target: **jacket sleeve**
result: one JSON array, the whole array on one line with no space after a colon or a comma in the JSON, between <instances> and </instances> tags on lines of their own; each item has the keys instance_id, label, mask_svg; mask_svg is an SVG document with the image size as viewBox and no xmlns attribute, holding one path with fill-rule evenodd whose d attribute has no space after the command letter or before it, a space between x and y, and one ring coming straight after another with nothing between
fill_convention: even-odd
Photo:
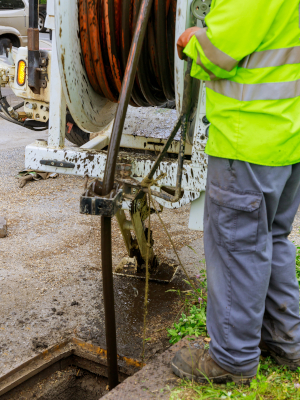
<instances>
[{"instance_id":1,"label":"jacket sleeve","mask_svg":"<svg viewBox=\"0 0 300 400\"><path fill-rule=\"evenodd\" d=\"M211 11L206 18L206 22L207 28L200 29L192 38L183 52L188 56L193 59L192 76L203 80L213 80L233 78L236 74L238 65L241 60L255 51L263 41L275 19L284 0L215 0Z\"/></svg>"}]
</instances>

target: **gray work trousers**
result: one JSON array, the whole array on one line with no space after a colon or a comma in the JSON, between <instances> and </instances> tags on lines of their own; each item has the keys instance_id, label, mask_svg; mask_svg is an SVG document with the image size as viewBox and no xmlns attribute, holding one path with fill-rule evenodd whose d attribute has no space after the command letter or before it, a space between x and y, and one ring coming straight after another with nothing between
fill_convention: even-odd
<instances>
[{"instance_id":1,"label":"gray work trousers","mask_svg":"<svg viewBox=\"0 0 300 400\"><path fill-rule=\"evenodd\" d=\"M259 361L260 351L258 346L261 338L276 352L290 359L300 359L299 288L295 271L295 260L296 252L294 244L287 239L300 203L300 164L281 167L270 167L213 157L209 157L208 168L208 177L205 208L204 239L208 286L207 327L211 338L210 355L220 366L231 373L247 375L255 374Z\"/></svg>"}]
</instances>

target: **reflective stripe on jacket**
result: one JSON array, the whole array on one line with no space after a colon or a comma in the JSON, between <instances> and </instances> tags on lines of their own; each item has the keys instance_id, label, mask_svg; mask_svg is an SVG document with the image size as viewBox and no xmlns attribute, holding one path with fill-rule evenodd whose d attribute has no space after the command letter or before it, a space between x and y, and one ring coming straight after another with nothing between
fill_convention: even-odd
<instances>
[{"instance_id":1,"label":"reflective stripe on jacket","mask_svg":"<svg viewBox=\"0 0 300 400\"><path fill-rule=\"evenodd\" d=\"M213 0L211 11L206 18L207 28L201 29L190 41L184 52L194 60L191 75L199 79L207 80L207 117L211 123L206 151L209 155L271 166L282 166L300 162L300 53L299 0Z\"/></svg>"}]
</instances>

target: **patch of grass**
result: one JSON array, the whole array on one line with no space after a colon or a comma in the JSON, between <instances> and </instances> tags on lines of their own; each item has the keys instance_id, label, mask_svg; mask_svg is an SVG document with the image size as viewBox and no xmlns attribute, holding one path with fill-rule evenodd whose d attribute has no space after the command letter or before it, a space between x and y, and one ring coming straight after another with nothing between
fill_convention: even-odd
<instances>
[{"instance_id":1,"label":"patch of grass","mask_svg":"<svg viewBox=\"0 0 300 400\"><path fill-rule=\"evenodd\" d=\"M197 277L198 283L197 293L193 290L186 292L184 300L181 292L178 293L183 301L183 307L185 310L177 324L175 321L173 328L168 330L168 335L170 338L170 343L174 344L186 336L207 336L206 322L207 292L207 284L206 273L203 269ZM185 282L190 285L188 281Z\"/></svg>"},{"instance_id":2,"label":"patch of grass","mask_svg":"<svg viewBox=\"0 0 300 400\"><path fill-rule=\"evenodd\" d=\"M273 362L271 358L261 358L261 362L257 374L256 378L252 380L250 386L237 386L233 383L227 383L227 385L215 385L209 382L205 385L201 385L193 382L183 381L179 387L172 391L170 400L209 400L224 399L247 400L286 400L291 399L296 400L300 400L300 380L299 375L300 369L295 372L291 372L285 367L280 367Z\"/></svg>"},{"instance_id":3,"label":"patch of grass","mask_svg":"<svg viewBox=\"0 0 300 400\"><path fill-rule=\"evenodd\" d=\"M197 307L193 305L190 310L188 316L183 313L181 318L180 318L178 323L174 323L174 328L168 330L168 333L171 338L170 343L174 344L178 342L182 338L186 336L194 336L199 337L207 334L206 331L206 313L204 309L205 308Z\"/></svg>"}]
</instances>

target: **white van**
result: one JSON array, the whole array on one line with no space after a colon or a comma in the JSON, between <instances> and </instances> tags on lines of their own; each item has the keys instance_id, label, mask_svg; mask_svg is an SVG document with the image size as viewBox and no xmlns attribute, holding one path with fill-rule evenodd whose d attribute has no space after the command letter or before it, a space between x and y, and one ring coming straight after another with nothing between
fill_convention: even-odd
<instances>
[{"instance_id":1,"label":"white van","mask_svg":"<svg viewBox=\"0 0 300 400\"><path fill-rule=\"evenodd\" d=\"M27 31L29 24L29 0L0 0L0 56L3 52L3 47L9 47L11 43L13 47L23 47L27 46L28 40L27 35Z\"/></svg>"}]
</instances>

